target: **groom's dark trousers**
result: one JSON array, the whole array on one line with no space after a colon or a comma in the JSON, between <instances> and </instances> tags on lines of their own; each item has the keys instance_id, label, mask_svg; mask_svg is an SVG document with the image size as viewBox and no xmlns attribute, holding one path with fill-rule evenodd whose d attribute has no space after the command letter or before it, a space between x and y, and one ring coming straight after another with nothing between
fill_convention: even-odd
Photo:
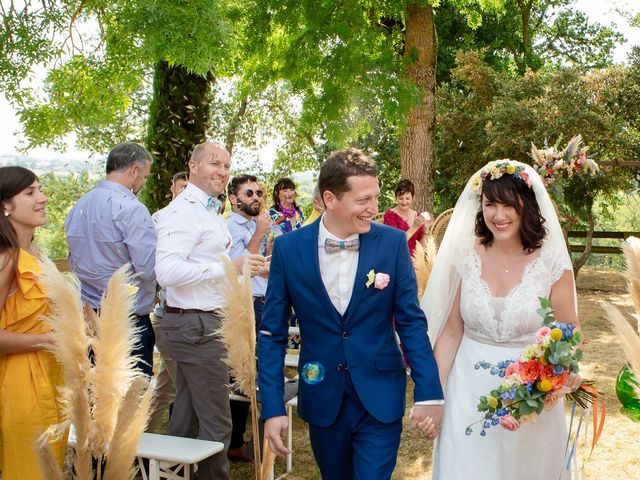
<instances>
[{"instance_id":1,"label":"groom's dark trousers","mask_svg":"<svg viewBox=\"0 0 640 480\"><path fill-rule=\"evenodd\" d=\"M388 479L392 475L396 462L402 428L402 419L384 424L367 413L360 401L347 373L345 384L345 392L339 413L334 423L326 427L319 427L309 423L309 434L314 455L323 479L350 480Z\"/></svg>"},{"instance_id":2,"label":"groom's dark trousers","mask_svg":"<svg viewBox=\"0 0 640 480\"><path fill-rule=\"evenodd\" d=\"M404 362L397 343L392 323L395 317L396 328L412 371L415 401L438 400L443 398L436 365L428 338L426 319L418 304L416 278L409 255L405 234L400 230L374 223L369 232L359 235L360 244L353 291L343 316L334 307L322 279L319 267L319 220L310 225L277 238L274 246L264 310L258 340L259 384L262 402L262 420L285 415L283 366L288 334L288 316L292 306L299 319L301 342L299 367L298 415L309 424L313 450L324 480L382 480L390 478L395 464L405 406L406 374ZM320 382L304 382L304 365L321 366L325 374ZM382 289L366 283L370 271L389 274L389 283Z\"/></svg>"}]
</instances>

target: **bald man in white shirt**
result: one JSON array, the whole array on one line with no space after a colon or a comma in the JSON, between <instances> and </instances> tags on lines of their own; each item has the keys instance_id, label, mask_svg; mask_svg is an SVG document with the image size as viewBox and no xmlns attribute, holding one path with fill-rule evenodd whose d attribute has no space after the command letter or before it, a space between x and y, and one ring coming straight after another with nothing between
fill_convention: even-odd
<instances>
[{"instance_id":1,"label":"bald man in white shirt","mask_svg":"<svg viewBox=\"0 0 640 480\"><path fill-rule=\"evenodd\" d=\"M228 368L222 359L226 352L222 343L215 334L220 325L220 310L226 306L216 283L226 281L223 260L229 258L231 239L225 220L219 212L221 205L217 197L224 191L230 177L231 157L224 147L216 143L206 142L195 147L189 163L189 183L181 195L174 200L158 216L156 226L158 237L156 256L156 273L159 285L166 288L166 307L158 331L162 342L173 359L177 362L176 397L169 427L169 435L190 436L192 419L196 417L198 424L197 438L223 442L226 451L199 463L198 480L226 480L231 475L227 455L232 428L227 385L229 380ZM240 269L245 260L249 262L253 274L258 274L266 268L265 258L260 255L251 255L233 260Z\"/></svg>"}]
</instances>

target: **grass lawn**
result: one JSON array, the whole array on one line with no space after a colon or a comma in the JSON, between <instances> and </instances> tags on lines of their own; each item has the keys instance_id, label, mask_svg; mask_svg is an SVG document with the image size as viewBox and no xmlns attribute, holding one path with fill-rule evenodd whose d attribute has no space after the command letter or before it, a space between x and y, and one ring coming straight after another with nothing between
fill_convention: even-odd
<instances>
[{"instance_id":1,"label":"grass lawn","mask_svg":"<svg viewBox=\"0 0 640 480\"><path fill-rule=\"evenodd\" d=\"M622 274L614 271L589 269L585 267L579 272L578 289L580 316L583 328L584 354L581 373L584 378L595 380L600 391L605 394L607 410L607 421L601 439L592 456L585 462L585 478L597 480L640 479L640 423L634 423L619 412L620 407L615 394L615 379L625 361L622 351L610 326L597 302L602 299L611 302L629 312L632 307L626 291L626 285ZM431 459L432 445L407 426L405 416L405 427L402 437L398 460L393 479L398 480L427 480L431 478ZM307 480L320 478L311 452L306 424L296 417L294 412L293 471L287 478L291 480ZM252 464L232 464L232 479L237 480L254 479ZM276 462L276 475L285 471L285 465L283 459ZM408 386L408 398L411 398L412 385Z\"/></svg>"}]
</instances>

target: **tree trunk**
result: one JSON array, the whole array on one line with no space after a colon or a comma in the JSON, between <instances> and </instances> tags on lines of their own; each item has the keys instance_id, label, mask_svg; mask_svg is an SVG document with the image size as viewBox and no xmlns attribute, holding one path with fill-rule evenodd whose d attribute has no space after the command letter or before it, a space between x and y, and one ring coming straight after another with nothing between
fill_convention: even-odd
<instances>
[{"instance_id":1,"label":"tree trunk","mask_svg":"<svg viewBox=\"0 0 640 480\"><path fill-rule=\"evenodd\" d=\"M419 90L420 103L410 110L406 119L405 128L400 139L401 174L414 182L416 189L414 208L420 211L432 209L433 205L435 162L435 98L437 47L437 42L433 11L432 6L419 4L408 4L406 14L405 51L404 56L407 65L405 74Z\"/></svg>"},{"instance_id":2,"label":"tree trunk","mask_svg":"<svg viewBox=\"0 0 640 480\"><path fill-rule=\"evenodd\" d=\"M242 119L246 112L248 102L248 98L246 95L241 101L237 111L234 116L230 123L227 133L225 141L225 146L230 155L232 155L233 149L236 141L237 135Z\"/></svg>"},{"instance_id":3,"label":"tree trunk","mask_svg":"<svg viewBox=\"0 0 640 480\"><path fill-rule=\"evenodd\" d=\"M166 205L171 199L169 189L173 175L178 172L188 170L187 163L194 146L206 140L209 125L210 95L213 76L206 78L190 73L181 66L170 66L167 62L161 61L154 66L153 97L149 110L149 124L147 146L154 159L143 194L146 205L153 212Z\"/></svg>"},{"instance_id":4,"label":"tree trunk","mask_svg":"<svg viewBox=\"0 0 640 480\"><path fill-rule=\"evenodd\" d=\"M577 280L578 273L580 269L587 261L590 255L593 241L593 235L595 227L593 215L593 202L587 207L587 213L588 227L585 245L585 249L578 259L573 262L574 276Z\"/></svg>"},{"instance_id":5,"label":"tree trunk","mask_svg":"<svg viewBox=\"0 0 640 480\"><path fill-rule=\"evenodd\" d=\"M518 65L518 70L520 75L524 75L527 68L532 68L532 41L530 33L530 22L533 0L518 0L518 7L520 8L522 27L522 51L523 57L522 62L516 62Z\"/></svg>"}]
</instances>

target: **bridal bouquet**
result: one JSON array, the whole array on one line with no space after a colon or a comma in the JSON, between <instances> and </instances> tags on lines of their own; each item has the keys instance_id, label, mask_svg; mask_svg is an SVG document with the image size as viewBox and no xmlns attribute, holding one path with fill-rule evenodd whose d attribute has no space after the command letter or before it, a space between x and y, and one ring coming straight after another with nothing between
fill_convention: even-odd
<instances>
[{"instance_id":1,"label":"bridal bouquet","mask_svg":"<svg viewBox=\"0 0 640 480\"><path fill-rule=\"evenodd\" d=\"M480 397L480 402L477 407L479 412L484 412L484 418L467 427L465 434L469 435L473 433L473 425L481 423L480 435L485 436L487 429L499 425L510 431L517 430L522 422L531 422L547 408L551 408L559 397L564 394L583 408L593 402L598 393L592 386L592 382L584 382L578 390L571 392L565 385L570 373L578 373L578 362L582 357L582 352L577 346L580 342L580 332L574 330L574 325L556 322L548 298L539 298L541 307L538 311L543 318L543 324L536 334L536 342L525 347L517 360L507 360L499 362L495 365L482 360L474 365L476 370L482 369L489 370L490 374L505 378L496 389Z\"/></svg>"}]
</instances>

